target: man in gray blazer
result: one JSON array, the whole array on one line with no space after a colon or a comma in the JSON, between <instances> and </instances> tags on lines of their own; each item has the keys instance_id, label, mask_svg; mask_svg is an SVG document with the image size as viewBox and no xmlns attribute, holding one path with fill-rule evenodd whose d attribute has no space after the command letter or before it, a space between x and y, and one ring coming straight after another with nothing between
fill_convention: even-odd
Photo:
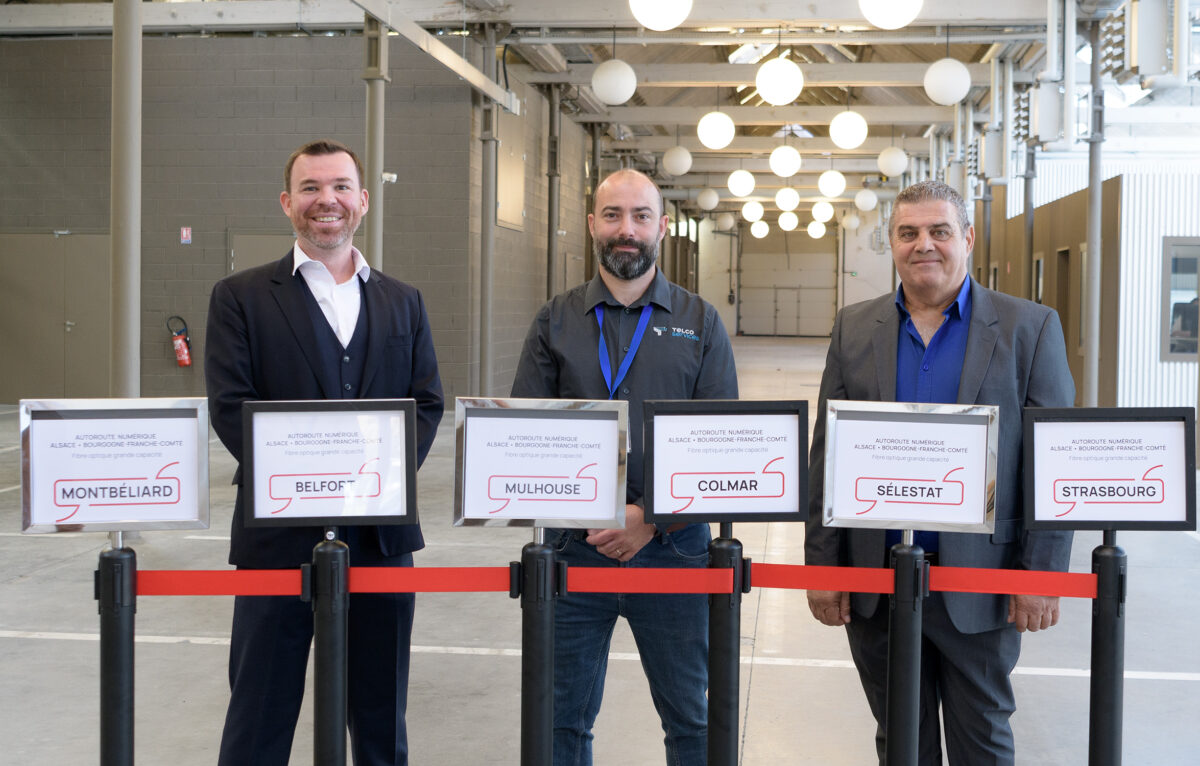
<instances>
[{"instance_id":1,"label":"man in gray blazer","mask_svg":"<svg viewBox=\"0 0 1200 766\"><path fill-rule=\"evenodd\" d=\"M936 565L1062 571L1068 567L1071 539L1070 532L1034 532L1024 529L1022 499L1022 408L1073 406L1074 392L1060 320L1052 309L981 287L966 275L974 238L963 199L950 186L929 180L909 187L896 198L888 234L901 285L898 291L842 309L836 318L822 381L810 461L810 512L805 547L809 565L885 567L892 541L884 531L824 527L822 523L826 401L830 399L991 404L1000 407L994 534L918 533L917 541ZM1009 675L1018 658L1021 632L1050 628L1058 621L1058 598L934 592L925 602L921 661L920 764L942 764L938 711L941 705L950 764L1013 764L1015 751L1009 719L1016 706ZM876 742L881 765L884 761L888 625L887 601L874 594L810 591L807 596L813 616L826 625L846 627L851 651L878 727Z\"/></svg>"}]
</instances>

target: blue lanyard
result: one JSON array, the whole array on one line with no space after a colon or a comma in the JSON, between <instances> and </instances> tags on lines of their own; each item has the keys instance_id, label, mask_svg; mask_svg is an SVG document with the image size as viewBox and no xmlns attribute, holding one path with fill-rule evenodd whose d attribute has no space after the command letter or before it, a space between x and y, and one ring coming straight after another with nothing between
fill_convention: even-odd
<instances>
[{"instance_id":1,"label":"blue lanyard","mask_svg":"<svg viewBox=\"0 0 1200 766\"><path fill-rule=\"evenodd\" d=\"M643 308L628 351L621 362L614 382L610 359L603 331L603 318L604 314L603 303L595 306L595 313L599 328L599 345L598 350L600 366L609 394L608 398L612 399L618 387L626 375L640 346L643 336L648 325L652 314L652 306L648 303Z\"/></svg>"}]
</instances>

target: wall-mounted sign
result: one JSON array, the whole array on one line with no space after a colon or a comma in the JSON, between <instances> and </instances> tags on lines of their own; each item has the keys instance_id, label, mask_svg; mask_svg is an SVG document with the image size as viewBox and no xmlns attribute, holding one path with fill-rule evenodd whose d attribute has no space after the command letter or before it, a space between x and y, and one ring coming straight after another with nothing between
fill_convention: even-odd
<instances>
[{"instance_id":1,"label":"wall-mounted sign","mask_svg":"<svg viewBox=\"0 0 1200 766\"><path fill-rule=\"evenodd\" d=\"M413 399L371 399L367 400L256 401L243 403L246 525L251 526L309 526L417 524L415 406Z\"/></svg>"},{"instance_id":2,"label":"wall-mounted sign","mask_svg":"<svg viewBox=\"0 0 1200 766\"><path fill-rule=\"evenodd\" d=\"M546 526L573 528L618 528L624 525L626 452L628 415L626 402L616 401L457 398L456 403L457 461L455 501L455 525Z\"/></svg>"},{"instance_id":3,"label":"wall-mounted sign","mask_svg":"<svg viewBox=\"0 0 1200 766\"><path fill-rule=\"evenodd\" d=\"M645 454L646 520L653 523L763 521L804 521L807 517L807 401L755 401L686 400L645 402Z\"/></svg>"},{"instance_id":4,"label":"wall-mounted sign","mask_svg":"<svg viewBox=\"0 0 1200 766\"><path fill-rule=\"evenodd\" d=\"M207 401L202 398L21 400L20 407L22 462L22 531L30 533L73 531L119 531L208 528L208 432Z\"/></svg>"},{"instance_id":5,"label":"wall-mounted sign","mask_svg":"<svg viewBox=\"0 0 1200 766\"><path fill-rule=\"evenodd\" d=\"M1195 530L1195 411L1191 408L1079 408L1069 409L1029 408L1024 413L1025 497L1026 526L1030 528L1051 528L1125 530Z\"/></svg>"},{"instance_id":6,"label":"wall-mounted sign","mask_svg":"<svg viewBox=\"0 0 1200 766\"><path fill-rule=\"evenodd\" d=\"M826 526L992 533L994 526L994 488L997 454L998 407L985 405L895 403L830 400L828 404L823 517Z\"/></svg>"}]
</instances>

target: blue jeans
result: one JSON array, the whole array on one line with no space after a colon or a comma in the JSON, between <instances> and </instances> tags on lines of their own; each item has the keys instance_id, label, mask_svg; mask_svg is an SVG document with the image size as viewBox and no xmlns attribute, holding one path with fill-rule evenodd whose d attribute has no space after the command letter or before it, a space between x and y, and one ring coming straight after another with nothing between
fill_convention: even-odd
<instances>
[{"instance_id":1,"label":"blue jeans","mask_svg":"<svg viewBox=\"0 0 1200 766\"><path fill-rule=\"evenodd\" d=\"M561 597L556 604L555 663L554 766L591 766L592 727L600 709L611 636L618 616L626 617L635 639L654 703L665 733L666 761L669 766L703 766L706 760L708 617L708 601L705 595L585 593ZM702 568L707 566L709 531L706 524L692 524L681 530L657 536L624 565L605 556L583 540L579 530L551 530L546 540L569 566L671 568Z\"/></svg>"}]
</instances>

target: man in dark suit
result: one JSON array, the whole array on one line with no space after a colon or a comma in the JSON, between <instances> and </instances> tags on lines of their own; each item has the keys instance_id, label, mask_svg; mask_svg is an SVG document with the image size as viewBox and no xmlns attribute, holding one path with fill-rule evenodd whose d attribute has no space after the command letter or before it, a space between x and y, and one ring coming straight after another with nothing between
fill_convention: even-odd
<instances>
[{"instance_id":1,"label":"man in dark suit","mask_svg":"<svg viewBox=\"0 0 1200 766\"><path fill-rule=\"evenodd\" d=\"M228 276L214 286L208 316L205 370L213 428L239 464L233 482L238 486L229 562L241 569L296 568L309 561L323 531L318 527L246 527L243 519L242 404L246 400L413 398L417 404L418 460L423 460L430 449L443 409L442 390L426 312L418 290L370 268L351 240L369 205L359 160L350 149L334 141L316 141L299 148L287 162L280 201L296 232L296 246L280 261ZM239 596L235 600L229 670L231 694L219 756L220 766L287 766L302 698L314 619L309 605L294 597ZM355 766L394 766L407 763L406 710L410 636L414 605L413 594L355 594L350 597L348 686L351 745ZM353 566L412 566L412 553L425 545L418 526L343 527Z\"/></svg>"},{"instance_id":2,"label":"man in dark suit","mask_svg":"<svg viewBox=\"0 0 1200 766\"><path fill-rule=\"evenodd\" d=\"M810 462L810 512L805 547L808 565L886 567L890 540L883 530L828 528L822 525L826 403L829 399L990 404L1000 407L994 534L918 533L917 540L937 565L1063 571L1069 563L1071 533L1025 531L1022 502L1022 409L1027 406L1067 407L1074 403L1074 390L1058 315L1049 308L986 289L966 276L974 237L961 196L944 184L928 181L904 189L894 203L889 232L894 262L902 284L897 292L841 309L835 322L822 381ZM934 592L925 603L921 663L920 764L942 763L938 714L940 702L951 764L1013 764L1015 752L1009 718L1016 707L1009 675L1019 656L1020 632L1047 629L1058 622L1058 598ZM887 675L888 603L876 594L810 591L807 596L812 614L825 625L846 626L852 655L878 726L877 749L883 764Z\"/></svg>"}]
</instances>

